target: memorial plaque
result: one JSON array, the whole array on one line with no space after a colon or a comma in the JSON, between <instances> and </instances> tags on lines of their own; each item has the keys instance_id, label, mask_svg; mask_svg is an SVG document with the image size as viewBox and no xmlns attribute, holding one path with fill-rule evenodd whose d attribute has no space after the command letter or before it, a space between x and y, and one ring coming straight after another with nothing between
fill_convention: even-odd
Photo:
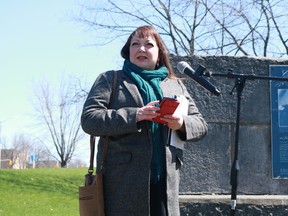
<instances>
[{"instance_id":1,"label":"memorial plaque","mask_svg":"<svg viewBox=\"0 0 288 216\"><path fill-rule=\"evenodd\" d=\"M270 80L270 95L271 117L271 129L272 169L272 177L275 179L288 179L288 81L278 81ZM288 66L278 65L270 66L270 77L279 77L288 78Z\"/></svg>"}]
</instances>

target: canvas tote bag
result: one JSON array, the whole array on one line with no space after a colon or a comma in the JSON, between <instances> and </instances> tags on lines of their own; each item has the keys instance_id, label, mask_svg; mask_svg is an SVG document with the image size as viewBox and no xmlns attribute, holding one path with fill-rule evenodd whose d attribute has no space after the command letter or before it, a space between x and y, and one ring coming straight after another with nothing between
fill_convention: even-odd
<instances>
[{"instance_id":1,"label":"canvas tote bag","mask_svg":"<svg viewBox=\"0 0 288 216\"><path fill-rule=\"evenodd\" d=\"M79 204L80 216L104 216L105 214L104 208L103 173L103 165L101 168L100 172L95 174L94 173L93 164L94 160L95 144L95 137L91 136L90 137L90 148L91 146L90 153L90 165L88 171L88 172L85 176L85 182L84 186L80 186L79 189ZM108 142L108 136L107 137L106 135L104 143L103 156L102 162L104 166L105 159L107 150Z\"/></svg>"}]
</instances>

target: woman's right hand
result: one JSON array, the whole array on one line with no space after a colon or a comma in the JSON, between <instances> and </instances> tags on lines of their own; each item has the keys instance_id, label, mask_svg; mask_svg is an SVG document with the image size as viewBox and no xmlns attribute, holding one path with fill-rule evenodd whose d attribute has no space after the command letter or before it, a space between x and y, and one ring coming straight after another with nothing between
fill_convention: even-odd
<instances>
[{"instance_id":1,"label":"woman's right hand","mask_svg":"<svg viewBox=\"0 0 288 216\"><path fill-rule=\"evenodd\" d=\"M136 115L136 121L139 122L145 120L153 121L151 120L160 114L155 111L161 110L160 109L160 108L154 105L159 104L159 101L153 101L151 102L150 102L146 105L140 108L138 108Z\"/></svg>"}]
</instances>

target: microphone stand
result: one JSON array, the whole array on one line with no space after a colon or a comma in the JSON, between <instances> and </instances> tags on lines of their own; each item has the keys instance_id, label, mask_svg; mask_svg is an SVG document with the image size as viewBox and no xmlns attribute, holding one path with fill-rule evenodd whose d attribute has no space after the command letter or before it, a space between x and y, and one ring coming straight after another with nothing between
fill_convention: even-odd
<instances>
[{"instance_id":1,"label":"microphone stand","mask_svg":"<svg viewBox=\"0 0 288 216\"><path fill-rule=\"evenodd\" d=\"M238 184L238 173L240 168L239 163L238 157L239 141L239 130L240 118L241 102L241 98L243 90L245 86L246 80L253 80L258 79L265 80L269 80L288 81L288 78L275 77L263 76L257 76L253 74L247 74L249 75L241 74L237 74L230 72L233 70L228 70L228 74L217 74L209 72L204 72L204 69L202 73L198 75L202 76L201 75L209 77L213 76L231 78L235 79L235 84L233 88L230 93L231 96L235 88L237 91L237 113L236 120L235 141L234 157L233 162L231 168L230 180L231 190L231 205L230 216L234 216L236 212L237 188Z\"/></svg>"}]
</instances>

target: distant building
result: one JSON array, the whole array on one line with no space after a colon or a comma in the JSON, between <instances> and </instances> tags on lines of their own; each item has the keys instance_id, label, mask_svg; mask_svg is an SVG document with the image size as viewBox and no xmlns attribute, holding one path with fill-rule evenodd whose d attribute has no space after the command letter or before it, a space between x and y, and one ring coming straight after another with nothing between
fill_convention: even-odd
<instances>
[{"instance_id":1,"label":"distant building","mask_svg":"<svg viewBox=\"0 0 288 216\"><path fill-rule=\"evenodd\" d=\"M36 166L36 168L59 168L60 166L59 162L55 160L40 160L42 161L37 161Z\"/></svg>"},{"instance_id":2,"label":"distant building","mask_svg":"<svg viewBox=\"0 0 288 216\"><path fill-rule=\"evenodd\" d=\"M55 160L39 160L38 156L33 155L33 157L29 156L26 154L22 154L18 151L14 149L1 149L1 166L0 168L7 169L15 169L44 168L59 168L60 166L59 162Z\"/></svg>"},{"instance_id":3,"label":"distant building","mask_svg":"<svg viewBox=\"0 0 288 216\"><path fill-rule=\"evenodd\" d=\"M18 151L14 149L1 149L1 168L12 169L21 169L20 161L19 156L20 155Z\"/></svg>"}]
</instances>

